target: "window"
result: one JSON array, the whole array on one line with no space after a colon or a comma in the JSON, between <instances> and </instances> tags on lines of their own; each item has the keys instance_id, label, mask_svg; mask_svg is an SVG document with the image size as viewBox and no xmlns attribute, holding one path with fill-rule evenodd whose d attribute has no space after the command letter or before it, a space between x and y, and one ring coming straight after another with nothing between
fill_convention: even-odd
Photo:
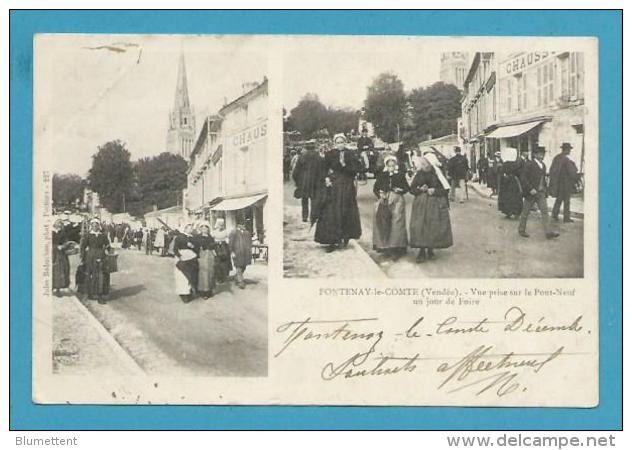
<instances>
[{"instance_id":1,"label":"window","mask_svg":"<svg viewBox=\"0 0 632 450\"><path fill-rule=\"evenodd\" d=\"M570 97L569 86L569 58L568 54L564 54L560 59L560 94L562 98L567 99Z\"/></svg>"},{"instance_id":2,"label":"window","mask_svg":"<svg viewBox=\"0 0 632 450\"><path fill-rule=\"evenodd\" d=\"M522 110L527 110L528 108L528 94L527 73L523 73L521 81L522 85Z\"/></svg>"},{"instance_id":3,"label":"window","mask_svg":"<svg viewBox=\"0 0 632 450\"><path fill-rule=\"evenodd\" d=\"M574 52L570 54L569 71L569 94L572 99L579 99L583 98L583 53Z\"/></svg>"},{"instance_id":4,"label":"window","mask_svg":"<svg viewBox=\"0 0 632 450\"><path fill-rule=\"evenodd\" d=\"M506 81L506 111L510 113L512 112L512 78L507 78Z\"/></svg>"},{"instance_id":5,"label":"window","mask_svg":"<svg viewBox=\"0 0 632 450\"><path fill-rule=\"evenodd\" d=\"M238 156L238 162L237 166L238 176L238 182L243 185L246 185L248 181L249 170L250 166L249 161L249 146L244 146L239 149Z\"/></svg>"},{"instance_id":6,"label":"window","mask_svg":"<svg viewBox=\"0 0 632 450\"><path fill-rule=\"evenodd\" d=\"M554 94L555 88L555 61L552 61L547 64L548 66L548 98L547 103L553 102L555 98L555 92Z\"/></svg>"},{"instance_id":7,"label":"window","mask_svg":"<svg viewBox=\"0 0 632 450\"><path fill-rule=\"evenodd\" d=\"M554 100L555 96L554 92L555 80L555 61L551 61L537 68L537 103L538 107L542 107L546 106Z\"/></svg>"},{"instance_id":8,"label":"window","mask_svg":"<svg viewBox=\"0 0 632 450\"><path fill-rule=\"evenodd\" d=\"M495 84L492 90L492 117L494 121L495 121L497 117L496 102L496 86Z\"/></svg>"},{"instance_id":9,"label":"window","mask_svg":"<svg viewBox=\"0 0 632 450\"><path fill-rule=\"evenodd\" d=\"M523 110L522 99L522 94L523 88L522 79L523 79L522 75L518 75L517 77L516 75L516 110L519 111Z\"/></svg>"}]
</instances>

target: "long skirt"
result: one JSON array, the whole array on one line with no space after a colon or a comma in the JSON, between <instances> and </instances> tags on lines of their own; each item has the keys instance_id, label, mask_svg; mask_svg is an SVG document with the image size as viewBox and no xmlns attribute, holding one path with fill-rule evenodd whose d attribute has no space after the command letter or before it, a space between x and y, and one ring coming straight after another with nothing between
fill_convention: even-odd
<instances>
[{"instance_id":1,"label":"long skirt","mask_svg":"<svg viewBox=\"0 0 632 450\"><path fill-rule=\"evenodd\" d=\"M191 295L196 285L197 287L198 264L196 259L185 261L177 261L174 267L175 289L177 295Z\"/></svg>"},{"instance_id":2,"label":"long skirt","mask_svg":"<svg viewBox=\"0 0 632 450\"><path fill-rule=\"evenodd\" d=\"M444 196L432 196L426 193L421 193L415 197L412 207L410 227L410 246L414 248L432 248L436 249L447 248L453 245L453 238L449 214L449 204L448 199Z\"/></svg>"},{"instance_id":3,"label":"long skirt","mask_svg":"<svg viewBox=\"0 0 632 450\"><path fill-rule=\"evenodd\" d=\"M209 292L213 290L215 285L215 256L213 250L201 250L198 259L198 292Z\"/></svg>"},{"instance_id":4,"label":"long skirt","mask_svg":"<svg viewBox=\"0 0 632 450\"><path fill-rule=\"evenodd\" d=\"M376 218L379 204L383 200L378 200L375 205L373 228L373 247L377 250L406 248L408 243L405 214L405 200L403 195L393 192L389 192L386 201L391 214L390 227L388 235L384 234L377 224Z\"/></svg>"},{"instance_id":5,"label":"long skirt","mask_svg":"<svg viewBox=\"0 0 632 450\"><path fill-rule=\"evenodd\" d=\"M337 244L340 240L357 239L361 237L361 225L359 211L357 201L357 194L353 179L344 175L340 175L334 182L331 192L331 197L323 208L318 221L315 234L315 241L321 244Z\"/></svg>"},{"instance_id":6,"label":"long skirt","mask_svg":"<svg viewBox=\"0 0 632 450\"><path fill-rule=\"evenodd\" d=\"M500 176L500 180L498 196L498 208L503 214L510 215L518 215L522 212L523 200L522 193L518 179L513 175L504 174Z\"/></svg>"},{"instance_id":7,"label":"long skirt","mask_svg":"<svg viewBox=\"0 0 632 450\"><path fill-rule=\"evenodd\" d=\"M487 186L492 189L497 189L498 185L498 169L494 168L490 168L487 172Z\"/></svg>"},{"instance_id":8,"label":"long skirt","mask_svg":"<svg viewBox=\"0 0 632 450\"><path fill-rule=\"evenodd\" d=\"M70 284L70 268L69 259L65 252L61 250L55 245L53 248L53 281L52 279L53 289L61 289L68 288Z\"/></svg>"},{"instance_id":9,"label":"long skirt","mask_svg":"<svg viewBox=\"0 0 632 450\"><path fill-rule=\"evenodd\" d=\"M229 246L227 242L222 241L217 243L217 255L215 259L215 281L220 282L224 282L228 277L232 269L232 264Z\"/></svg>"},{"instance_id":10,"label":"long skirt","mask_svg":"<svg viewBox=\"0 0 632 450\"><path fill-rule=\"evenodd\" d=\"M85 259L85 276L84 280L85 286L84 292L90 297L95 296L107 295L110 291L110 274L105 271L105 253L103 250L95 249L88 249Z\"/></svg>"}]
</instances>

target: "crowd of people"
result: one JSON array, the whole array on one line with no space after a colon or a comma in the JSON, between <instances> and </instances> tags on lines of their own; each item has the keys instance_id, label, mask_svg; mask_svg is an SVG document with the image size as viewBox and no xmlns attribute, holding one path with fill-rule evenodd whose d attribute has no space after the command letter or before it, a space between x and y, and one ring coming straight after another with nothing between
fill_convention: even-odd
<instances>
[{"instance_id":1,"label":"crowd of people","mask_svg":"<svg viewBox=\"0 0 632 450\"><path fill-rule=\"evenodd\" d=\"M498 209L507 219L519 218L518 234L526 239L530 236L526 231L527 223L530 213L537 208L540 212L540 219L546 238L553 239L560 235L550 227L549 217L558 222L561 208L564 223L571 223L571 196L581 190L582 177L570 156L572 145L566 142L561 145L561 151L553 159L549 171L544 162L545 148L539 145L535 148L530 159L528 151L519 152L514 148L506 148L487 158L487 163L478 163L479 183L487 185L492 191L491 196L497 196ZM555 197L555 201L549 215L549 209L547 200L549 196Z\"/></svg>"},{"instance_id":2,"label":"crowd of people","mask_svg":"<svg viewBox=\"0 0 632 450\"><path fill-rule=\"evenodd\" d=\"M52 288L55 296L61 296L61 290L70 289L71 281L69 254L79 253L80 260L75 275L76 292L105 305L110 289L110 273L117 271L117 261L114 246L118 243L122 249L136 249L148 255L156 254L161 256L174 258L175 291L186 304L198 296L204 299L212 298L218 285L227 285L233 270L236 287L245 289L244 271L252 262L252 236L246 224L247 218L243 218L233 230L227 230L224 218L217 218L213 227L207 222L188 223L179 230L173 230L166 226L157 228L141 227L134 229L128 224L104 224L97 218L85 219L81 227L79 243L75 242L70 228L61 219L54 222L52 234L53 253Z\"/></svg>"},{"instance_id":3,"label":"crowd of people","mask_svg":"<svg viewBox=\"0 0 632 450\"><path fill-rule=\"evenodd\" d=\"M325 252L331 252L346 247L351 239L360 239L362 228L358 205L356 179L366 179L366 173L372 173L375 179L373 189L376 197L373 226L373 245L376 250L395 260L404 255L409 247L418 249L417 262L435 258L434 250L450 247L453 243L449 212L449 195L450 185L441 168L442 163L434 153L427 153L416 159L415 170L404 161L410 156L400 147L394 152L376 152L370 148L369 141L361 142L367 131L363 130L357 149L350 148L345 134L336 134L333 139L333 147L323 146L317 150L314 142L307 142L293 165L291 174L296 186L294 197L301 200L303 221L315 225L314 240L325 247ZM414 196L410 226L406 224L405 208L407 192Z\"/></svg>"},{"instance_id":4,"label":"crowd of people","mask_svg":"<svg viewBox=\"0 0 632 450\"><path fill-rule=\"evenodd\" d=\"M346 247L350 240L361 238L362 228L357 199L357 184L367 179L367 174L373 174L375 201L372 233L374 249L395 260L406 254L409 247L418 249L417 262L435 259L435 250L448 248L454 244L450 219L450 200L464 203L467 197L467 184L472 175L469 162L458 146L454 147L454 156L447 158L434 149L424 151L399 145L397 149L377 152L363 129L355 147L350 145L344 133L335 135L331 144L308 140L289 160L286 177L295 183L294 198L301 200L302 220L315 226L314 240L330 252ZM479 183L487 185L497 197L499 210L508 218L519 218L518 235L529 238L526 228L530 213L535 207L539 209L545 237L550 240L560 235L549 226L548 195L557 197L551 213L555 221L563 207L563 222L572 222L570 215L570 198L581 178L574 163L569 157L572 146L565 142L548 171L543 161L545 150L542 146L535 149L531 158L525 153L519 155L516 149L506 148L502 159L500 153L484 158L477 164ZM408 227L406 221L406 193L413 196L410 219Z\"/></svg>"}]
</instances>

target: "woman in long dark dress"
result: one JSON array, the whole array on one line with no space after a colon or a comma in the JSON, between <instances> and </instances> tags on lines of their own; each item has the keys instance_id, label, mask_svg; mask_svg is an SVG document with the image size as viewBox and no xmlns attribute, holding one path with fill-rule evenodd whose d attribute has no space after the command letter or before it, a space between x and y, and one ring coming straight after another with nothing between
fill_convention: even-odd
<instances>
[{"instance_id":1,"label":"woman in long dark dress","mask_svg":"<svg viewBox=\"0 0 632 450\"><path fill-rule=\"evenodd\" d=\"M231 254L228 242L229 233L225 225L225 219L220 217L216 219L215 225L211 234L216 244L216 248L215 252L216 256L215 263L215 273L216 283L223 283L227 280L232 269Z\"/></svg>"},{"instance_id":2,"label":"woman in long dark dress","mask_svg":"<svg viewBox=\"0 0 632 450\"><path fill-rule=\"evenodd\" d=\"M84 287L84 291L90 299L97 299L99 304L106 304L105 297L109 294L110 288L110 276L106 266L106 254L111 248L110 242L105 232L103 232L99 219L93 219L90 223L88 232L82 238L80 247L82 264L85 270Z\"/></svg>"},{"instance_id":3,"label":"woman in long dark dress","mask_svg":"<svg viewBox=\"0 0 632 450\"><path fill-rule=\"evenodd\" d=\"M334 137L335 148L326 153L325 160L326 174L324 190L321 194L320 204L315 234L315 241L321 244L327 245L326 251L330 252L341 247L345 247L350 239L358 239L361 235L361 227L355 182L355 178L361 169L358 157L352 150L346 149L346 138L343 134L339 134ZM322 197L327 198L325 202Z\"/></svg>"},{"instance_id":4,"label":"woman in long dark dress","mask_svg":"<svg viewBox=\"0 0 632 450\"><path fill-rule=\"evenodd\" d=\"M492 191L491 196L498 195L498 182L499 168L501 163L500 160L500 152L497 152L497 154L491 155L488 161L487 180L487 185Z\"/></svg>"},{"instance_id":5,"label":"woman in long dark dress","mask_svg":"<svg viewBox=\"0 0 632 450\"><path fill-rule=\"evenodd\" d=\"M65 251L68 242L68 238L61 220L56 220L53 226L52 240L53 246L53 291L55 296L60 297L60 289L67 289L70 284L70 268L69 259Z\"/></svg>"},{"instance_id":6,"label":"woman in long dark dress","mask_svg":"<svg viewBox=\"0 0 632 450\"><path fill-rule=\"evenodd\" d=\"M197 284L198 271L197 248L195 240L192 234L193 228L193 224L186 224L176 237L174 245L174 253L176 257L174 272L176 292L184 303L189 303L193 298Z\"/></svg>"},{"instance_id":7,"label":"woman in long dark dress","mask_svg":"<svg viewBox=\"0 0 632 450\"><path fill-rule=\"evenodd\" d=\"M410 225L410 247L419 249L417 262L423 262L427 259L435 259L434 249L448 248L453 245L453 240L449 212L448 187L447 180L443 181L439 178L444 178L438 167L438 162L433 155L426 154L420 161L420 169L414 177L410 185L410 191L415 197L412 207Z\"/></svg>"},{"instance_id":8,"label":"woman in long dark dress","mask_svg":"<svg viewBox=\"0 0 632 450\"><path fill-rule=\"evenodd\" d=\"M213 297L215 284L215 253L216 243L210 233L210 225L203 223L198 228L199 233L196 237L198 252L198 271L197 292L205 299Z\"/></svg>"},{"instance_id":9,"label":"woman in long dark dress","mask_svg":"<svg viewBox=\"0 0 632 450\"><path fill-rule=\"evenodd\" d=\"M404 194L409 191L409 186L404 172L399 170L398 159L394 156L390 155L385 158L385 169L378 174L372 190L377 198L375 206L373 233L373 248L379 252L383 252L396 260L406 253L408 242L406 226Z\"/></svg>"},{"instance_id":10,"label":"woman in long dark dress","mask_svg":"<svg viewBox=\"0 0 632 450\"><path fill-rule=\"evenodd\" d=\"M519 179L523 164L521 159L517 157L517 150L513 148L505 148L504 153L503 162L499 169L498 209L509 219L513 216L517 217L522 213L523 199L521 185Z\"/></svg>"}]
</instances>

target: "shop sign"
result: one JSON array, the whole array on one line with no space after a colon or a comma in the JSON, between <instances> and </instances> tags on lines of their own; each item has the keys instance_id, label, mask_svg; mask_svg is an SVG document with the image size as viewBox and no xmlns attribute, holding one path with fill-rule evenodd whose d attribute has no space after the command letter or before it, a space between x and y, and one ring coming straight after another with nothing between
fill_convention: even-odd
<instances>
[{"instance_id":1,"label":"shop sign","mask_svg":"<svg viewBox=\"0 0 632 450\"><path fill-rule=\"evenodd\" d=\"M543 51L537 52L530 52L519 55L503 63L502 69L506 75L512 75L521 72L530 67L536 65L554 54L553 52Z\"/></svg>"},{"instance_id":2,"label":"shop sign","mask_svg":"<svg viewBox=\"0 0 632 450\"><path fill-rule=\"evenodd\" d=\"M260 139L265 137L267 134L267 122L264 122L257 125L248 128L234 135L231 139L231 143L233 147L241 147L246 146Z\"/></svg>"}]
</instances>

